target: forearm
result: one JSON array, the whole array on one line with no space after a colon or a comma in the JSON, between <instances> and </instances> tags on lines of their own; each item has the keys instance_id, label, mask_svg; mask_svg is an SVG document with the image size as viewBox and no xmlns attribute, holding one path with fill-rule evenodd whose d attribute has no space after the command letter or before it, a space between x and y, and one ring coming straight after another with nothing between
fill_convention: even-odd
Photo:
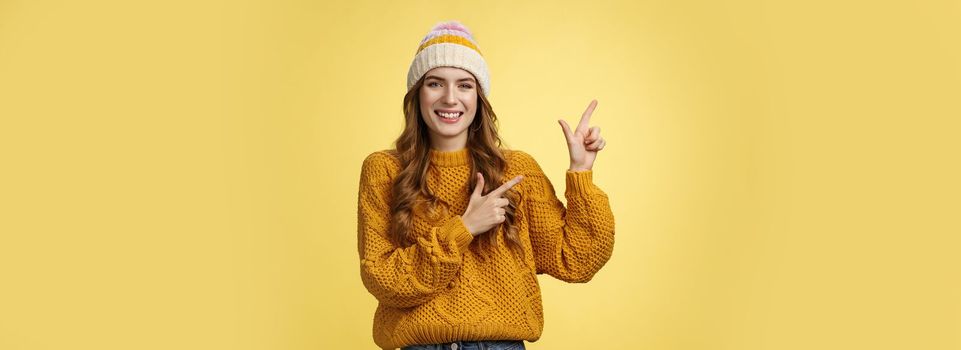
<instances>
[{"instance_id":1,"label":"forearm","mask_svg":"<svg viewBox=\"0 0 961 350\"><path fill-rule=\"evenodd\" d=\"M567 282L588 282L609 259L613 249L614 233L614 223L613 214L606 194L592 183L592 172L572 172L568 171L566 175L567 188L565 194L568 203L566 209L556 198L531 202L533 229L538 240L537 259L538 269Z\"/></svg>"},{"instance_id":2,"label":"forearm","mask_svg":"<svg viewBox=\"0 0 961 350\"><path fill-rule=\"evenodd\" d=\"M361 273L365 288L381 302L392 307L410 307L422 304L430 300L438 293L447 289L450 282L459 270L462 263L462 254L474 237L466 230L459 216L454 216L440 226L432 228L430 234L417 239L412 246L400 248L383 248L383 242L374 242L369 244L361 261Z\"/></svg>"}]
</instances>

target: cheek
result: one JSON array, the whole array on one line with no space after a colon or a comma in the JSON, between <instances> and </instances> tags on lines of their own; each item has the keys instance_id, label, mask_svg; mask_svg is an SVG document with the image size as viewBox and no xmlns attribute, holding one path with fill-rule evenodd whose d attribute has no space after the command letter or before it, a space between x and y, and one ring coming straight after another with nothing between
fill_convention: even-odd
<instances>
[{"instance_id":1,"label":"cheek","mask_svg":"<svg viewBox=\"0 0 961 350\"><path fill-rule=\"evenodd\" d=\"M432 103L431 99L427 96L422 95L419 100L420 104L420 109L422 116L427 117L430 115L430 111L431 109Z\"/></svg>"},{"instance_id":2,"label":"cheek","mask_svg":"<svg viewBox=\"0 0 961 350\"><path fill-rule=\"evenodd\" d=\"M464 104L468 107L468 110L472 110L476 112L479 100L478 99L476 94L471 94L470 96L465 98L462 100Z\"/></svg>"}]
</instances>

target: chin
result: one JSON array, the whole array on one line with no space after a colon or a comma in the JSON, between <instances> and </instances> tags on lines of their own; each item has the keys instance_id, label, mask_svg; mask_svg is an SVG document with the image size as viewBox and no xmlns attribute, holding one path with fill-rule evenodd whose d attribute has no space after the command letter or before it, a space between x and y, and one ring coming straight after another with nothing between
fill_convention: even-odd
<instances>
[{"instance_id":1,"label":"chin","mask_svg":"<svg viewBox=\"0 0 961 350\"><path fill-rule=\"evenodd\" d=\"M448 137L452 137L457 136L466 132L466 128L456 128L458 129L450 128L444 128L442 127L437 130L435 130L436 133L441 136Z\"/></svg>"},{"instance_id":2,"label":"chin","mask_svg":"<svg viewBox=\"0 0 961 350\"><path fill-rule=\"evenodd\" d=\"M454 132L446 132L440 133L442 136L447 137L455 137L460 135L464 133L464 130L460 130L462 131Z\"/></svg>"}]
</instances>

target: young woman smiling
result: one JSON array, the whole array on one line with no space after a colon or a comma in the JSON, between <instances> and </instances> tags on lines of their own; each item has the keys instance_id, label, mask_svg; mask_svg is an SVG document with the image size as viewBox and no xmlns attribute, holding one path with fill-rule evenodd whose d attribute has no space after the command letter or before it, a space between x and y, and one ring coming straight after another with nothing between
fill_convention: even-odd
<instances>
[{"instance_id":1,"label":"young woman smiling","mask_svg":"<svg viewBox=\"0 0 961 350\"><path fill-rule=\"evenodd\" d=\"M496 125L497 118L487 98L491 91L487 66L470 31L457 21L438 23L421 42L407 76L407 93L403 100L405 127L392 148L368 154L361 168L358 204L358 246L362 284L379 301L374 316L373 339L382 349L525 349L524 340L533 342L541 337L544 321L538 274L547 274L568 283L589 282L611 257L614 241L614 217L606 194L592 182L592 168L598 152L606 146L599 127L588 126L597 102L592 100L574 130L563 119L558 121L568 146L570 165L566 172L566 208L558 199L552 184L532 156L522 151L502 148Z\"/></svg>"}]
</instances>

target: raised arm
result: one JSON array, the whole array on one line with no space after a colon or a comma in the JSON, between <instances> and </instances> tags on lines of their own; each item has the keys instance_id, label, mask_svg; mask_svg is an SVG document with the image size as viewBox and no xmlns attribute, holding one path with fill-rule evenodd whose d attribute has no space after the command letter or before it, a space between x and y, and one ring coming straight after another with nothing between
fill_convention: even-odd
<instances>
[{"instance_id":1,"label":"raised arm","mask_svg":"<svg viewBox=\"0 0 961 350\"><path fill-rule=\"evenodd\" d=\"M358 248L360 259L362 281L367 290L384 305L399 308L413 307L425 303L442 291L447 289L451 281L460 269L462 261L462 252L466 250L473 238L464 225L460 216L455 216L431 229L428 235L418 237L412 246L400 247L388 235L390 215L391 180L400 167L384 152L375 152L364 159L360 180L358 204Z\"/></svg>"},{"instance_id":2,"label":"raised arm","mask_svg":"<svg viewBox=\"0 0 961 350\"><path fill-rule=\"evenodd\" d=\"M557 199L553 186L540 167L529 155L523 154L529 169L527 172L528 190L526 214L529 218L531 240L538 274L546 273L560 280L573 283L582 283L590 281L597 272L604 266L612 255L615 232L614 217L606 194L592 182L592 170L566 172L566 190L567 208Z\"/></svg>"}]
</instances>

